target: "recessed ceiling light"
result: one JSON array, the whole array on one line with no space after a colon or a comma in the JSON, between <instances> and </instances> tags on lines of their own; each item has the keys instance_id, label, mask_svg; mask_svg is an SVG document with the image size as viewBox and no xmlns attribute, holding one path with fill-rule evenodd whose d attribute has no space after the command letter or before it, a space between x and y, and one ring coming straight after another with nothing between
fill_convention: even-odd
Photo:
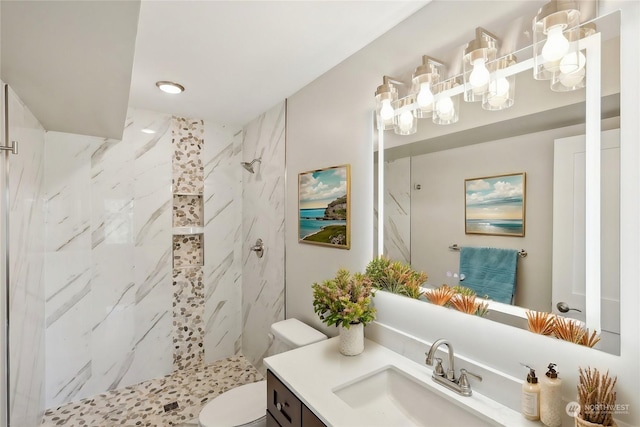
<instances>
[{"instance_id":1,"label":"recessed ceiling light","mask_svg":"<svg viewBox=\"0 0 640 427\"><path fill-rule=\"evenodd\" d=\"M184 86L180 85L180 84L168 81L159 81L155 83L157 87L164 92L171 94L178 94L184 91L185 90Z\"/></svg>"},{"instance_id":2,"label":"recessed ceiling light","mask_svg":"<svg viewBox=\"0 0 640 427\"><path fill-rule=\"evenodd\" d=\"M147 134L154 134L157 132L154 130L149 128L145 128L140 131Z\"/></svg>"}]
</instances>

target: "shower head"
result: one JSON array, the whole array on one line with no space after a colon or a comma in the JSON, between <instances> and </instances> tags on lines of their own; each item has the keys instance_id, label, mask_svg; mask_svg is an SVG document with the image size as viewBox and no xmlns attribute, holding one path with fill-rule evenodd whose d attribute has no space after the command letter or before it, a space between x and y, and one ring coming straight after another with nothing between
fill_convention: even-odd
<instances>
[{"instance_id":1,"label":"shower head","mask_svg":"<svg viewBox=\"0 0 640 427\"><path fill-rule=\"evenodd\" d=\"M255 159L250 162L241 162L242 167L244 168L251 173L255 173L253 166L253 164L257 162L260 163L261 163L261 158L256 158L258 159Z\"/></svg>"}]
</instances>

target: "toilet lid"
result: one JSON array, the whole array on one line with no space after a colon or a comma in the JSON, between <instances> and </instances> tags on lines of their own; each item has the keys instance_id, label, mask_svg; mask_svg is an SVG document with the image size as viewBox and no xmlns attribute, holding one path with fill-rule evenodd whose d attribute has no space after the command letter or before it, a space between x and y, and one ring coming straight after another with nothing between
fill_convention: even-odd
<instances>
[{"instance_id":1,"label":"toilet lid","mask_svg":"<svg viewBox=\"0 0 640 427\"><path fill-rule=\"evenodd\" d=\"M220 395L204 406L199 415L199 421L202 427L227 426L239 426L250 423L266 415L267 398L266 381L261 381L234 388Z\"/></svg>"}]
</instances>

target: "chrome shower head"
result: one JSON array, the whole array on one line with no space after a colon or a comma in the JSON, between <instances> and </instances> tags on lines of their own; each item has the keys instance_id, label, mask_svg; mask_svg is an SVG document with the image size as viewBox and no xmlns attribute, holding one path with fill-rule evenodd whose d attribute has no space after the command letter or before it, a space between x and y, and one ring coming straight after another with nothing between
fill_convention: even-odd
<instances>
[{"instance_id":1,"label":"chrome shower head","mask_svg":"<svg viewBox=\"0 0 640 427\"><path fill-rule=\"evenodd\" d=\"M253 164L257 162L260 163L261 163L261 158L256 158L258 159L255 159L250 162L241 162L242 167L244 168L251 173L255 173L253 166Z\"/></svg>"}]
</instances>

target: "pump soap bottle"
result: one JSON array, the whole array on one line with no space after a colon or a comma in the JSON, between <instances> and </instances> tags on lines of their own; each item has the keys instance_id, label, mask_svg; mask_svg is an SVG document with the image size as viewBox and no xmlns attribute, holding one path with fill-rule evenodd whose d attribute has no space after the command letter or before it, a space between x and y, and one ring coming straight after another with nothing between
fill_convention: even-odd
<instances>
[{"instance_id":1,"label":"pump soap bottle","mask_svg":"<svg viewBox=\"0 0 640 427\"><path fill-rule=\"evenodd\" d=\"M540 386L540 420L548 427L560 427L562 424L562 417L563 409L562 405L561 388L562 380L558 376L558 372L555 370L556 364L550 362L546 375L542 379Z\"/></svg>"},{"instance_id":2,"label":"pump soap bottle","mask_svg":"<svg viewBox=\"0 0 640 427\"><path fill-rule=\"evenodd\" d=\"M535 374L535 370L529 366L525 365L529 370L526 380L522 387L522 414L526 419L534 421L540 419L540 387L538 383L538 379Z\"/></svg>"}]
</instances>

